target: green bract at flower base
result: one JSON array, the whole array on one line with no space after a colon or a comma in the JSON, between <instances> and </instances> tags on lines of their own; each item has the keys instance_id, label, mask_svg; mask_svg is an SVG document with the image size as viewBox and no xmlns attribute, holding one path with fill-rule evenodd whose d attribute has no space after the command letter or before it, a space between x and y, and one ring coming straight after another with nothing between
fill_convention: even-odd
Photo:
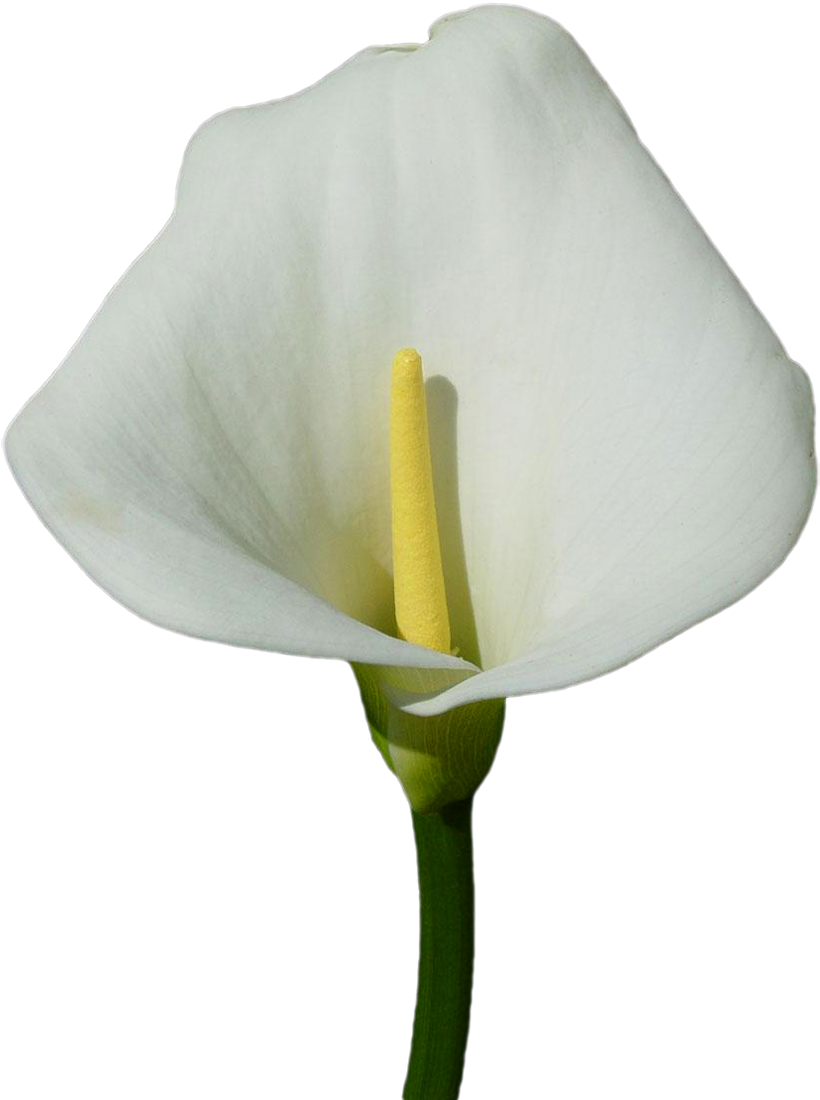
<instances>
[{"instance_id":1,"label":"green bract at flower base","mask_svg":"<svg viewBox=\"0 0 820 1100\"><path fill-rule=\"evenodd\" d=\"M502 733L505 705L501 699L472 703L429 717L421 717L407 712L404 706L414 698L403 685L408 677L390 675L366 665L355 664L354 668L372 737L388 766L398 778L414 811L421 813L436 812L451 803L472 797L490 770Z\"/></svg>"},{"instance_id":2,"label":"green bract at flower base","mask_svg":"<svg viewBox=\"0 0 820 1100\"><path fill-rule=\"evenodd\" d=\"M5 444L15 477L42 519L93 579L138 614L171 629L227 643L352 662L375 738L413 804L422 900L420 989L406 1097L451 1100L457 1095L467 1031L472 960L471 802L498 745L505 697L564 687L617 668L745 595L783 561L805 522L815 487L810 386L643 146L609 89L571 37L549 20L517 8L486 7L442 19L423 46L366 49L312 88L286 100L218 115L198 131L185 154L174 214L164 230L115 287L66 360L12 424ZM388 430L391 359L410 344L423 353L440 546L454 656L397 638L393 601Z\"/></svg>"}]
</instances>

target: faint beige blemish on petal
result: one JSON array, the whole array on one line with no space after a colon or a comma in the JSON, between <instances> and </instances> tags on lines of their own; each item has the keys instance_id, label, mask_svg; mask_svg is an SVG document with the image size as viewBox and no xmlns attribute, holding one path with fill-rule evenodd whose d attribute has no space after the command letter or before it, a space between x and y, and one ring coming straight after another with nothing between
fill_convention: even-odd
<instances>
[{"instance_id":1,"label":"faint beige blemish on petal","mask_svg":"<svg viewBox=\"0 0 820 1100\"><path fill-rule=\"evenodd\" d=\"M83 521L104 531L115 532L121 529L121 518L123 511L122 505L103 501L77 492L66 498L63 508L65 515L73 519Z\"/></svg>"}]
</instances>

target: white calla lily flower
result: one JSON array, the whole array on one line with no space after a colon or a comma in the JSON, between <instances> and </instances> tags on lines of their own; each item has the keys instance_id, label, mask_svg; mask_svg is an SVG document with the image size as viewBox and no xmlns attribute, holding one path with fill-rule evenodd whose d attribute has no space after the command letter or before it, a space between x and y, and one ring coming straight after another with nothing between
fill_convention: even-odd
<instances>
[{"instance_id":1,"label":"white calla lily flower","mask_svg":"<svg viewBox=\"0 0 820 1100\"><path fill-rule=\"evenodd\" d=\"M467 702L559 688L614 669L743 596L783 561L805 521L814 488L809 384L644 148L608 88L571 37L553 22L520 9L487 7L442 19L423 46L366 49L312 88L286 100L221 114L200 128L187 150L171 222L114 289L62 366L13 423L5 444L14 474L43 520L95 581L136 613L174 630L227 643L377 665L452 672L443 685L409 709L433 715ZM393 635L388 450L389 364L396 349L410 343L422 349L426 366L442 545L456 657L410 645Z\"/></svg>"}]
</instances>

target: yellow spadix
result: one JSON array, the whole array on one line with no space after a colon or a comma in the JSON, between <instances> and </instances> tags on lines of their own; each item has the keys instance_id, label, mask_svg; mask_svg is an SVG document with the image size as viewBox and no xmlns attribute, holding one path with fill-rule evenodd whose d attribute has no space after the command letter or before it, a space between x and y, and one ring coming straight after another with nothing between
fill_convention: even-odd
<instances>
[{"instance_id":1,"label":"yellow spadix","mask_svg":"<svg viewBox=\"0 0 820 1100\"><path fill-rule=\"evenodd\" d=\"M390 459L395 612L399 635L407 641L443 652L450 652L450 628L443 574L434 495L426 403L421 357L415 349L404 348L395 355L392 366L390 431Z\"/></svg>"}]
</instances>

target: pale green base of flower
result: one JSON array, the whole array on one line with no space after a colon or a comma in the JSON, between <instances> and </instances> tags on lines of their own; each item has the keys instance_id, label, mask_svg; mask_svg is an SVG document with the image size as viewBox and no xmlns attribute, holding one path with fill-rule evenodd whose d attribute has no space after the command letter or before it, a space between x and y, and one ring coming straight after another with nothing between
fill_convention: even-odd
<instances>
[{"instance_id":1,"label":"pale green base of flower","mask_svg":"<svg viewBox=\"0 0 820 1100\"><path fill-rule=\"evenodd\" d=\"M485 778L493 762L500 740L504 721L505 701L501 699L472 703L432 717L419 717L403 711L401 703L413 696L405 679L416 670L397 670L354 663L353 670L358 682L372 738L388 766L398 778L414 811L422 814L436 812L449 804L471 797Z\"/></svg>"}]
</instances>

